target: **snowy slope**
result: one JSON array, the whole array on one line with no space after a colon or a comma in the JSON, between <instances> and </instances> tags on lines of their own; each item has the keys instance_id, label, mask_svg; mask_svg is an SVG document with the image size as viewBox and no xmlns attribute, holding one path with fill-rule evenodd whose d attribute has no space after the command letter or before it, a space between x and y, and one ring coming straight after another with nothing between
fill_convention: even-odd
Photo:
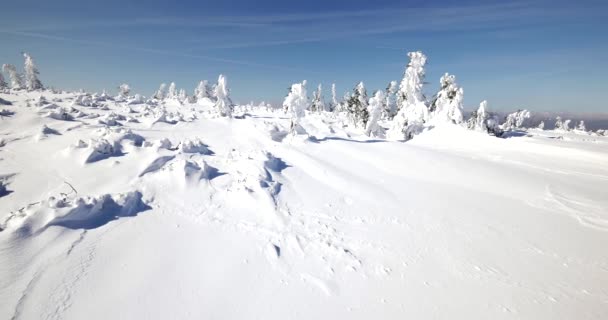
<instances>
[{"instance_id":1,"label":"snowy slope","mask_svg":"<svg viewBox=\"0 0 608 320\"><path fill-rule=\"evenodd\" d=\"M154 112L155 106L109 102L93 107L74 105L75 94L32 93L0 94L0 98L14 104L0 107L9 111L0 120L0 175L6 190L0 190L0 319L133 319L137 318L222 319L342 318L363 319L445 318L460 319L603 319L608 310L608 138L581 133L534 130L503 140L453 126L439 127L423 133L407 143L370 139L343 126L340 120L330 115L307 115L300 124L314 137L285 135L290 121L281 113L258 108L237 108L234 119L215 118L205 111L209 106L167 104L165 116Z\"/></svg>"}]
</instances>

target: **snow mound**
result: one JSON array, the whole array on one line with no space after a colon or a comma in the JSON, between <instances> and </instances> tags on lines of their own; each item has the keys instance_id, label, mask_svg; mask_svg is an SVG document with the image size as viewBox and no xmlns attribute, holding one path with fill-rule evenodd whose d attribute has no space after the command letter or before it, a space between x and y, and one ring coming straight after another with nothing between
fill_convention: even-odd
<instances>
[{"instance_id":1,"label":"snow mound","mask_svg":"<svg viewBox=\"0 0 608 320\"><path fill-rule=\"evenodd\" d=\"M96 197L79 197L72 199L51 197L46 200L28 206L10 215L0 230L14 231L21 236L29 236L39 233L52 226L57 226L72 229L93 229L104 225L109 222L122 217L135 216L140 212L151 209L144 201L142 193L138 191L131 192L114 195L106 194Z\"/></svg>"},{"instance_id":2,"label":"snow mound","mask_svg":"<svg viewBox=\"0 0 608 320\"><path fill-rule=\"evenodd\" d=\"M183 153L197 153L201 154L208 155L212 154L211 150L209 150L207 145L203 143L201 139L199 138L194 138L190 139L186 139L181 142L179 146L179 150Z\"/></svg>"}]
</instances>

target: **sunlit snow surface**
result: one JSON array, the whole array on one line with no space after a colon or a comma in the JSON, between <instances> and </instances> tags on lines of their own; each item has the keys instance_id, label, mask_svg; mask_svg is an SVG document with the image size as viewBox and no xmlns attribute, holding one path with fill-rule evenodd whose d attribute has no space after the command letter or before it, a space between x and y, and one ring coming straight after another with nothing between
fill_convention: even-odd
<instances>
[{"instance_id":1,"label":"sunlit snow surface","mask_svg":"<svg viewBox=\"0 0 608 320\"><path fill-rule=\"evenodd\" d=\"M450 125L426 131L406 143L371 139L343 125L343 120L332 115L308 114L300 123L309 135L288 135L290 120L282 112L253 107L236 107L233 119L212 117L209 105L181 105L169 102L164 107L107 100L83 106L73 103L76 95L45 92L42 100L39 93L0 94L7 102L0 124L0 319L527 319L603 319L608 310L608 138L587 133L531 130L502 139Z\"/></svg>"}]
</instances>

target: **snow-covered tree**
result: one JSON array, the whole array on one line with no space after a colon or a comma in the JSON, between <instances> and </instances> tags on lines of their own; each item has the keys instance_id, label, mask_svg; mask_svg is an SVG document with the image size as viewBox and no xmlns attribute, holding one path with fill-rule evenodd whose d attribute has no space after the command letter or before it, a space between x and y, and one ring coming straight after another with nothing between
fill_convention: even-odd
<instances>
[{"instance_id":1,"label":"snow-covered tree","mask_svg":"<svg viewBox=\"0 0 608 320\"><path fill-rule=\"evenodd\" d=\"M585 131L585 132L587 131L585 123L583 120L581 120L578 125L577 128L577 130L581 131Z\"/></svg>"},{"instance_id":2,"label":"snow-covered tree","mask_svg":"<svg viewBox=\"0 0 608 320\"><path fill-rule=\"evenodd\" d=\"M397 111L396 97L397 89L397 81L390 81L386 89L385 100L383 104L382 118L387 119L392 119L395 115Z\"/></svg>"},{"instance_id":3,"label":"snow-covered tree","mask_svg":"<svg viewBox=\"0 0 608 320\"><path fill-rule=\"evenodd\" d=\"M369 119L368 103L367 94L364 84L361 81L354 89L352 96L348 99L347 104L347 109L348 115L351 121L355 127L366 128L367 123Z\"/></svg>"},{"instance_id":4,"label":"snow-covered tree","mask_svg":"<svg viewBox=\"0 0 608 320\"><path fill-rule=\"evenodd\" d=\"M188 98L188 96L185 89L180 89L178 95L178 100L183 103L187 102Z\"/></svg>"},{"instance_id":5,"label":"snow-covered tree","mask_svg":"<svg viewBox=\"0 0 608 320\"><path fill-rule=\"evenodd\" d=\"M155 93L153 97L154 98L158 100L163 100L166 96L166 84L162 82L159 88Z\"/></svg>"},{"instance_id":6,"label":"snow-covered tree","mask_svg":"<svg viewBox=\"0 0 608 320\"><path fill-rule=\"evenodd\" d=\"M428 119L429 115L422 90L424 82L425 72L424 68L426 61L426 56L421 52L410 52L408 54L410 61L406 68L403 80L401 81L397 95L397 101L398 113L393 119L393 123L388 135L389 138L399 140L408 140L424 129L424 124Z\"/></svg>"},{"instance_id":7,"label":"snow-covered tree","mask_svg":"<svg viewBox=\"0 0 608 320\"><path fill-rule=\"evenodd\" d=\"M313 94L313 99L310 107L310 111L313 112L320 112L325 110L325 105L323 100L322 91L322 86L323 85L319 84L317 89Z\"/></svg>"},{"instance_id":8,"label":"snow-covered tree","mask_svg":"<svg viewBox=\"0 0 608 320\"><path fill-rule=\"evenodd\" d=\"M5 80L2 73L0 71L0 91L1 89L5 89L9 86L8 85Z\"/></svg>"},{"instance_id":9,"label":"snow-covered tree","mask_svg":"<svg viewBox=\"0 0 608 320\"><path fill-rule=\"evenodd\" d=\"M128 97L131 90L130 86L128 84L124 83L118 87L120 96L123 98L124 98Z\"/></svg>"},{"instance_id":10,"label":"snow-covered tree","mask_svg":"<svg viewBox=\"0 0 608 320\"><path fill-rule=\"evenodd\" d=\"M537 127L538 129L543 130L544 130L545 125L544 121L541 121Z\"/></svg>"},{"instance_id":11,"label":"snow-covered tree","mask_svg":"<svg viewBox=\"0 0 608 320\"><path fill-rule=\"evenodd\" d=\"M557 130L564 130L564 124L561 117L557 115L556 120L554 125L554 129Z\"/></svg>"},{"instance_id":12,"label":"snow-covered tree","mask_svg":"<svg viewBox=\"0 0 608 320\"><path fill-rule=\"evenodd\" d=\"M227 82L224 75L220 74L218 78L218 81L215 87L214 96L216 97L215 108L218 114L223 117L232 117L232 114L234 106L229 96L229 90L227 86Z\"/></svg>"},{"instance_id":13,"label":"snow-covered tree","mask_svg":"<svg viewBox=\"0 0 608 320\"><path fill-rule=\"evenodd\" d=\"M567 131L571 131L570 124L572 120L570 119L568 119L563 122L563 130Z\"/></svg>"},{"instance_id":14,"label":"snow-covered tree","mask_svg":"<svg viewBox=\"0 0 608 320\"><path fill-rule=\"evenodd\" d=\"M303 133L304 131L300 124L300 119L305 116L305 111L309 106L308 99L306 87L306 80L301 83L292 84L288 94L284 100L283 105L284 108L291 117L291 124L290 129L293 134Z\"/></svg>"},{"instance_id":15,"label":"snow-covered tree","mask_svg":"<svg viewBox=\"0 0 608 320\"><path fill-rule=\"evenodd\" d=\"M331 92L332 96L330 105L329 106L329 111L331 112L335 111L338 107L339 104L336 97L336 88L335 83L332 83Z\"/></svg>"},{"instance_id":16,"label":"snow-covered tree","mask_svg":"<svg viewBox=\"0 0 608 320\"><path fill-rule=\"evenodd\" d=\"M169 99L177 99L178 94L177 91L176 84L173 82L170 83L167 95L168 100Z\"/></svg>"},{"instance_id":17,"label":"snow-covered tree","mask_svg":"<svg viewBox=\"0 0 608 320\"><path fill-rule=\"evenodd\" d=\"M200 81L194 92L194 96L195 96L197 100L205 98L211 98L213 94L212 89L209 85L207 80L204 80Z\"/></svg>"},{"instance_id":18,"label":"snow-covered tree","mask_svg":"<svg viewBox=\"0 0 608 320\"><path fill-rule=\"evenodd\" d=\"M44 88L41 82L38 78L39 72L31 56L27 53L23 53L24 59L25 59L24 64L24 77L26 89L31 91L34 90L38 90Z\"/></svg>"},{"instance_id":19,"label":"snow-covered tree","mask_svg":"<svg viewBox=\"0 0 608 320\"><path fill-rule=\"evenodd\" d=\"M21 89L23 88L21 76L17 71L16 67L14 65L10 64L3 64L2 69L9 77L11 90L12 89Z\"/></svg>"},{"instance_id":20,"label":"snow-covered tree","mask_svg":"<svg viewBox=\"0 0 608 320\"><path fill-rule=\"evenodd\" d=\"M505 121L502 126L503 131L504 130L510 130L519 129L523 128L526 121L526 120L530 118L531 116L530 112L527 110L521 110L521 109L506 116Z\"/></svg>"},{"instance_id":21,"label":"snow-covered tree","mask_svg":"<svg viewBox=\"0 0 608 320\"><path fill-rule=\"evenodd\" d=\"M495 136L499 136L503 133L499 125L498 117L489 113L487 105L488 105L487 101L483 100L480 104L479 108L471 114L471 116L467 122L467 127L472 130L480 131L495 135Z\"/></svg>"},{"instance_id":22,"label":"snow-covered tree","mask_svg":"<svg viewBox=\"0 0 608 320\"><path fill-rule=\"evenodd\" d=\"M458 124L463 123L463 89L458 86L454 75L450 75L446 72L440 79L441 90L436 95L430 107L430 112L432 112L434 120L440 122L450 122Z\"/></svg>"},{"instance_id":23,"label":"snow-covered tree","mask_svg":"<svg viewBox=\"0 0 608 320\"><path fill-rule=\"evenodd\" d=\"M366 125L366 135L371 136L380 137L384 137L384 129L378 125L378 121L381 119L385 101L385 95L383 91L379 90L375 92L373 97L369 99L369 119Z\"/></svg>"}]
</instances>

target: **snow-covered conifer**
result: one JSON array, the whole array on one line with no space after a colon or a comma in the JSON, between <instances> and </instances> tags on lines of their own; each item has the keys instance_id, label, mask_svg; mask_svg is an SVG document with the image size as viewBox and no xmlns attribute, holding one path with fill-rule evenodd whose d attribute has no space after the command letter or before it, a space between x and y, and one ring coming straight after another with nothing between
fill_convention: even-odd
<instances>
[{"instance_id":1,"label":"snow-covered conifer","mask_svg":"<svg viewBox=\"0 0 608 320\"><path fill-rule=\"evenodd\" d=\"M397 101L398 113L393 119L393 123L388 135L389 138L397 140L406 140L410 139L416 134L420 132L424 129L424 124L428 119L429 115L422 90L424 82L425 72L424 68L426 61L426 56L421 52L410 52L408 55L410 61L406 68L403 80L402 80L397 93Z\"/></svg>"},{"instance_id":2,"label":"snow-covered conifer","mask_svg":"<svg viewBox=\"0 0 608 320\"><path fill-rule=\"evenodd\" d=\"M397 81L390 81L386 89L385 100L383 104L382 118L387 119L392 119L395 115L397 111L396 100L397 85Z\"/></svg>"},{"instance_id":3,"label":"snow-covered conifer","mask_svg":"<svg viewBox=\"0 0 608 320\"><path fill-rule=\"evenodd\" d=\"M348 99L347 104L347 110L349 117L351 121L355 127L366 128L367 123L369 119L368 103L367 94L364 84L361 81L354 89L352 96Z\"/></svg>"},{"instance_id":4,"label":"snow-covered conifer","mask_svg":"<svg viewBox=\"0 0 608 320\"><path fill-rule=\"evenodd\" d=\"M131 90L130 86L128 84L124 83L120 85L118 89L119 89L119 93L122 98L124 98L128 97Z\"/></svg>"},{"instance_id":5,"label":"snow-covered conifer","mask_svg":"<svg viewBox=\"0 0 608 320\"><path fill-rule=\"evenodd\" d=\"M44 88L41 82L38 78L39 72L31 56L27 53L23 53L24 59L25 59L24 64L24 77L26 89L31 91L34 90L38 90Z\"/></svg>"},{"instance_id":6,"label":"snow-covered conifer","mask_svg":"<svg viewBox=\"0 0 608 320\"><path fill-rule=\"evenodd\" d=\"M557 115L556 120L554 125L554 129L557 130L564 130L564 124L561 117Z\"/></svg>"},{"instance_id":7,"label":"snow-covered conifer","mask_svg":"<svg viewBox=\"0 0 608 320\"><path fill-rule=\"evenodd\" d=\"M197 100L205 98L211 98L213 94L212 89L209 85L207 80L203 80L201 81L200 81L197 87L194 92L194 96L195 96Z\"/></svg>"},{"instance_id":8,"label":"snow-covered conifer","mask_svg":"<svg viewBox=\"0 0 608 320\"><path fill-rule=\"evenodd\" d=\"M385 101L385 95L383 91L379 90L375 92L373 97L369 99L369 119L366 125L366 135L371 136L380 137L384 136L384 129L378 125L378 121L381 119Z\"/></svg>"},{"instance_id":9,"label":"snow-covered conifer","mask_svg":"<svg viewBox=\"0 0 608 320\"><path fill-rule=\"evenodd\" d=\"M173 82L170 83L167 95L168 100L169 99L177 99L178 94L177 91L176 84Z\"/></svg>"},{"instance_id":10,"label":"snow-covered conifer","mask_svg":"<svg viewBox=\"0 0 608 320\"><path fill-rule=\"evenodd\" d=\"M563 130L567 131L571 131L570 124L572 120L570 119L568 119L563 122Z\"/></svg>"},{"instance_id":11,"label":"snow-covered conifer","mask_svg":"<svg viewBox=\"0 0 608 320\"><path fill-rule=\"evenodd\" d=\"M187 94L185 90L186 89L180 89L178 95L178 100L183 103L187 102L188 98Z\"/></svg>"},{"instance_id":12,"label":"snow-covered conifer","mask_svg":"<svg viewBox=\"0 0 608 320\"><path fill-rule=\"evenodd\" d=\"M153 97L154 98L158 100L162 100L165 98L166 94L166 84L162 82L159 88L156 92Z\"/></svg>"},{"instance_id":13,"label":"snow-covered conifer","mask_svg":"<svg viewBox=\"0 0 608 320\"><path fill-rule=\"evenodd\" d=\"M430 107L430 111L432 112L434 119L440 123L443 122L450 122L458 124L463 123L463 89L458 86L454 75L450 75L446 72L440 79L441 90L436 95Z\"/></svg>"},{"instance_id":14,"label":"snow-covered conifer","mask_svg":"<svg viewBox=\"0 0 608 320\"><path fill-rule=\"evenodd\" d=\"M216 85L214 94L216 98L215 108L218 114L223 117L232 117L232 114L234 106L229 96L229 90L227 86L227 82L225 76L220 74L218 78L218 81Z\"/></svg>"},{"instance_id":15,"label":"snow-covered conifer","mask_svg":"<svg viewBox=\"0 0 608 320\"><path fill-rule=\"evenodd\" d=\"M502 126L503 130L509 130L520 129L524 127L525 121L531 117L530 111L526 110L521 110L521 109L506 116L505 122Z\"/></svg>"},{"instance_id":16,"label":"snow-covered conifer","mask_svg":"<svg viewBox=\"0 0 608 320\"><path fill-rule=\"evenodd\" d=\"M4 72L9 75L10 84L10 88L13 89L21 89L23 88L21 76L17 71L16 67L14 65L10 64L4 64L2 67L3 72Z\"/></svg>"},{"instance_id":17,"label":"snow-covered conifer","mask_svg":"<svg viewBox=\"0 0 608 320\"><path fill-rule=\"evenodd\" d=\"M2 73L0 71L0 91L1 89L5 89L9 86L8 85L5 80Z\"/></svg>"},{"instance_id":18,"label":"snow-covered conifer","mask_svg":"<svg viewBox=\"0 0 608 320\"><path fill-rule=\"evenodd\" d=\"M578 125L577 128L577 130L582 131L587 131L585 123L583 120L581 120Z\"/></svg>"},{"instance_id":19,"label":"snow-covered conifer","mask_svg":"<svg viewBox=\"0 0 608 320\"><path fill-rule=\"evenodd\" d=\"M313 99L311 104L310 109L313 112L320 112L325 110L325 105L323 100L322 91L322 86L323 85L319 84L317 89L313 94Z\"/></svg>"},{"instance_id":20,"label":"snow-covered conifer","mask_svg":"<svg viewBox=\"0 0 608 320\"><path fill-rule=\"evenodd\" d=\"M545 125L544 121L541 121L537 127L538 129L543 130L544 130Z\"/></svg>"},{"instance_id":21,"label":"snow-covered conifer","mask_svg":"<svg viewBox=\"0 0 608 320\"><path fill-rule=\"evenodd\" d=\"M331 94L332 92L332 98L331 102L329 106L329 111L331 112L335 111L338 107L338 103L339 104L336 97L336 88L335 83L332 83Z\"/></svg>"},{"instance_id":22,"label":"snow-covered conifer","mask_svg":"<svg viewBox=\"0 0 608 320\"><path fill-rule=\"evenodd\" d=\"M305 84L307 83L305 82L292 84L288 94L284 100L283 105L284 108L291 117L291 124L290 129L293 134L301 133L304 131L300 124L300 119L305 116L305 111L308 107L308 98Z\"/></svg>"}]
</instances>

